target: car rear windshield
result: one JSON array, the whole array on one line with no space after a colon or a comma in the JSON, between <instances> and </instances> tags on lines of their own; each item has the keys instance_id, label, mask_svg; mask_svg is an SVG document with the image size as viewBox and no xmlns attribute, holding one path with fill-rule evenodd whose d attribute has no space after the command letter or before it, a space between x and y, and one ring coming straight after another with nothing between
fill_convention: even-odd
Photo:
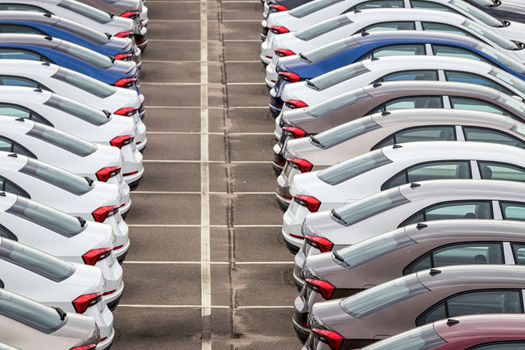
<instances>
[{"instance_id":1,"label":"car rear windshield","mask_svg":"<svg viewBox=\"0 0 525 350\"><path fill-rule=\"evenodd\" d=\"M347 141L381 127L370 115L339 126L310 137L312 143L324 149L330 148L343 142Z\"/></svg>"},{"instance_id":2,"label":"car rear windshield","mask_svg":"<svg viewBox=\"0 0 525 350\"><path fill-rule=\"evenodd\" d=\"M341 208L332 210L331 216L335 221L340 223L345 226L349 226L383 212L409 202L399 191L399 189L388 190L352 203Z\"/></svg>"},{"instance_id":3,"label":"car rear windshield","mask_svg":"<svg viewBox=\"0 0 525 350\"><path fill-rule=\"evenodd\" d=\"M21 296L7 292L0 288L0 314L46 334L52 333L61 328L67 322L67 318L62 320L57 310Z\"/></svg>"},{"instance_id":4,"label":"car rear windshield","mask_svg":"<svg viewBox=\"0 0 525 350\"><path fill-rule=\"evenodd\" d=\"M301 18L309 15L317 11L343 1L344 0L316 0L295 8L288 12L292 16L297 18Z\"/></svg>"},{"instance_id":5,"label":"car rear windshield","mask_svg":"<svg viewBox=\"0 0 525 350\"><path fill-rule=\"evenodd\" d=\"M364 89L359 89L338 96L324 101L312 107L306 109L306 113L312 117L315 118L321 117L353 104L362 99L369 98L369 96Z\"/></svg>"},{"instance_id":6,"label":"car rear windshield","mask_svg":"<svg viewBox=\"0 0 525 350\"><path fill-rule=\"evenodd\" d=\"M496 44L500 47L509 50L514 50L518 49L517 44L506 38L500 35L492 30L477 23L471 20L467 19L461 24L464 26L481 35L481 37L486 38Z\"/></svg>"},{"instance_id":7,"label":"car rear windshield","mask_svg":"<svg viewBox=\"0 0 525 350\"><path fill-rule=\"evenodd\" d=\"M525 83L524 81L505 71L499 68L495 67L493 67L493 69L488 74L506 83L514 88L524 95L525 95Z\"/></svg>"},{"instance_id":8,"label":"car rear windshield","mask_svg":"<svg viewBox=\"0 0 525 350\"><path fill-rule=\"evenodd\" d=\"M398 232L394 232L381 235L375 237L358 244L347 247L337 251L339 256L343 258L345 263L352 268L363 264L387 254L416 244L416 242L406 235L404 231L402 233Z\"/></svg>"},{"instance_id":9,"label":"car rear windshield","mask_svg":"<svg viewBox=\"0 0 525 350\"><path fill-rule=\"evenodd\" d=\"M484 53L490 57L497 62L498 62L512 70L518 73L525 74L525 65L524 65L503 53L497 51L493 48L478 41L475 45L474 48Z\"/></svg>"},{"instance_id":10,"label":"car rear windshield","mask_svg":"<svg viewBox=\"0 0 525 350\"><path fill-rule=\"evenodd\" d=\"M56 109L69 114L89 123L98 126L105 124L109 121L109 117L103 112L82 104L75 101L64 98L53 94L48 101L45 102L45 105Z\"/></svg>"},{"instance_id":11,"label":"car rear windshield","mask_svg":"<svg viewBox=\"0 0 525 350\"><path fill-rule=\"evenodd\" d=\"M89 18L99 23L105 24L111 21L112 17L109 13L100 10L96 8L82 3L78 1L64 0L57 5L64 8L65 8Z\"/></svg>"},{"instance_id":12,"label":"car rear windshield","mask_svg":"<svg viewBox=\"0 0 525 350\"><path fill-rule=\"evenodd\" d=\"M502 27L505 25L501 21L491 16L487 13L475 7L463 0L453 0L449 2L457 8L462 10L486 25L493 27Z\"/></svg>"},{"instance_id":13,"label":"car rear windshield","mask_svg":"<svg viewBox=\"0 0 525 350\"><path fill-rule=\"evenodd\" d=\"M353 46L357 45L354 38L351 37L341 40L313 49L302 54L302 58L310 63L314 63L327 58L345 50Z\"/></svg>"},{"instance_id":14,"label":"car rear windshield","mask_svg":"<svg viewBox=\"0 0 525 350\"><path fill-rule=\"evenodd\" d=\"M361 292L354 296L342 300L340 303L341 308L348 314L357 319L362 318L379 311L390 306L411 298L415 296L429 291L417 278L414 274L407 277L391 281Z\"/></svg>"},{"instance_id":15,"label":"car rear windshield","mask_svg":"<svg viewBox=\"0 0 525 350\"><path fill-rule=\"evenodd\" d=\"M5 212L20 217L68 238L74 237L84 231L87 226L84 224L75 217L62 212L55 209L21 197L18 197L14 205Z\"/></svg>"},{"instance_id":16,"label":"car rear windshield","mask_svg":"<svg viewBox=\"0 0 525 350\"><path fill-rule=\"evenodd\" d=\"M75 44L67 43L69 42L62 41L55 49L59 51L70 55L74 57L79 60L98 68L103 69L107 69L112 67L113 63L112 59L109 57Z\"/></svg>"},{"instance_id":17,"label":"car rear windshield","mask_svg":"<svg viewBox=\"0 0 525 350\"><path fill-rule=\"evenodd\" d=\"M508 111L509 109L513 114L518 115L523 119L525 116L525 103L522 102L517 100L510 96L500 93L500 95L497 99L498 101L506 106L507 106Z\"/></svg>"},{"instance_id":18,"label":"car rear windshield","mask_svg":"<svg viewBox=\"0 0 525 350\"><path fill-rule=\"evenodd\" d=\"M75 272L75 268L72 264L32 248L7 239L1 239L0 244L0 259L7 261L55 282L61 282L68 278Z\"/></svg>"},{"instance_id":19,"label":"car rear windshield","mask_svg":"<svg viewBox=\"0 0 525 350\"><path fill-rule=\"evenodd\" d=\"M364 350L431 350L443 345L447 344L434 329L433 325L423 327L419 327L410 331L373 344L362 349ZM492 349L496 350L496 348Z\"/></svg>"},{"instance_id":20,"label":"car rear windshield","mask_svg":"<svg viewBox=\"0 0 525 350\"><path fill-rule=\"evenodd\" d=\"M28 161L24 167L19 171L22 173L39 179L73 194L80 196L85 194L92 190L91 182L84 178L64 170L29 158Z\"/></svg>"},{"instance_id":21,"label":"car rear windshield","mask_svg":"<svg viewBox=\"0 0 525 350\"><path fill-rule=\"evenodd\" d=\"M372 170L393 162L383 154L382 150L377 150L340 163L319 172L317 176L322 181L330 185L334 186L346 181L371 170Z\"/></svg>"},{"instance_id":22,"label":"car rear windshield","mask_svg":"<svg viewBox=\"0 0 525 350\"><path fill-rule=\"evenodd\" d=\"M87 40L97 44L102 45L106 44L110 41L110 37L102 32L95 30L87 26L81 25L76 23L72 21L61 18L54 26L56 27L72 33Z\"/></svg>"},{"instance_id":23,"label":"car rear windshield","mask_svg":"<svg viewBox=\"0 0 525 350\"><path fill-rule=\"evenodd\" d=\"M93 153L97 150L97 145L83 140L70 134L65 133L54 128L45 126L35 122L33 128L26 134L39 139L82 157L85 157Z\"/></svg>"},{"instance_id":24,"label":"car rear windshield","mask_svg":"<svg viewBox=\"0 0 525 350\"><path fill-rule=\"evenodd\" d=\"M316 90L321 91L333 86L344 81L351 79L366 73L370 72L370 70L366 68L363 62L358 62L353 64L349 65L322 75L313 79L306 81L307 86L314 88Z\"/></svg>"},{"instance_id":25,"label":"car rear windshield","mask_svg":"<svg viewBox=\"0 0 525 350\"><path fill-rule=\"evenodd\" d=\"M344 14L322 22L295 33L294 35L301 40L308 41L314 38L327 33L331 31L342 27L352 23L352 21Z\"/></svg>"},{"instance_id":26,"label":"car rear windshield","mask_svg":"<svg viewBox=\"0 0 525 350\"><path fill-rule=\"evenodd\" d=\"M94 95L101 98L106 98L114 94L118 90L112 86L99 81L90 77L61 67L52 77L53 78L61 81L71 85Z\"/></svg>"}]
</instances>

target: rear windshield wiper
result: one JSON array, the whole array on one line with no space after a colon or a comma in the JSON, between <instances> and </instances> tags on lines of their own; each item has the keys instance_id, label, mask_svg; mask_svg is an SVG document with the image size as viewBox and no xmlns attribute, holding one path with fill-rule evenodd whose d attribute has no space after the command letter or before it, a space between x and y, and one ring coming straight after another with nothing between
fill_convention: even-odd
<instances>
[{"instance_id":1,"label":"rear windshield wiper","mask_svg":"<svg viewBox=\"0 0 525 350\"><path fill-rule=\"evenodd\" d=\"M64 321L65 320L67 315L65 311L58 307L53 308L55 309L59 316L61 321Z\"/></svg>"},{"instance_id":2,"label":"rear windshield wiper","mask_svg":"<svg viewBox=\"0 0 525 350\"><path fill-rule=\"evenodd\" d=\"M334 249L333 254L334 258L339 261L343 263L345 265L349 267L350 266L339 253L335 250Z\"/></svg>"},{"instance_id":3,"label":"rear windshield wiper","mask_svg":"<svg viewBox=\"0 0 525 350\"><path fill-rule=\"evenodd\" d=\"M324 149L325 148L323 144L320 142L316 136L311 136L310 139L311 142L317 146Z\"/></svg>"},{"instance_id":4,"label":"rear windshield wiper","mask_svg":"<svg viewBox=\"0 0 525 350\"><path fill-rule=\"evenodd\" d=\"M303 60L304 60L309 63L312 63L310 59L307 58L304 54L300 53L297 55Z\"/></svg>"},{"instance_id":5,"label":"rear windshield wiper","mask_svg":"<svg viewBox=\"0 0 525 350\"><path fill-rule=\"evenodd\" d=\"M331 212L332 217L337 221L345 226L347 226L347 224L345 220L334 210L336 209L332 209Z\"/></svg>"},{"instance_id":6,"label":"rear windshield wiper","mask_svg":"<svg viewBox=\"0 0 525 350\"><path fill-rule=\"evenodd\" d=\"M90 187L93 185L94 181L94 180L87 176L84 177Z\"/></svg>"},{"instance_id":7,"label":"rear windshield wiper","mask_svg":"<svg viewBox=\"0 0 525 350\"><path fill-rule=\"evenodd\" d=\"M307 86L308 86L318 91L319 89L310 79L306 79L305 81Z\"/></svg>"},{"instance_id":8,"label":"rear windshield wiper","mask_svg":"<svg viewBox=\"0 0 525 350\"><path fill-rule=\"evenodd\" d=\"M83 218L79 216L75 217L77 218L82 228L84 228L86 224L86 220Z\"/></svg>"}]
</instances>

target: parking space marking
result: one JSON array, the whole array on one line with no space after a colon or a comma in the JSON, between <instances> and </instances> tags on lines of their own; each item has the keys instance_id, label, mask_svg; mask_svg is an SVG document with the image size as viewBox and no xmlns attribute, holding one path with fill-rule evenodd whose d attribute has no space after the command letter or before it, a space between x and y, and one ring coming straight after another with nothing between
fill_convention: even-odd
<instances>
[{"instance_id":1,"label":"parking space marking","mask_svg":"<svg viewBox=\"0 0 525 350\"><path fill-rule=\"evenodd\" d=\"M149 265L199 265L203 263L200 261L124 261L124 264L129 264L138 265L142 264ZM236 265L292 265L296 263L293 261L259 261L255 262L249 261L237 261L233 263ZM225 261L223 262L207 262L211 265L230 265L230 262Z\"/></svg>"},{"instance_id":2,"label":"parking space marking","mask_svg":"<svg viewBox=\"0 0 525 350\"><path fill-rule=\"evenodd\" d=\"M225 161L214 161L210 160L206 161L198 160L143 160L143 163L198 163L219 164L225 164ZM262 161L232 161L229 163L234 164L269 164L273 163L270 161L264 161L260 160Z\"/></svg>"},{"instance_id":3,"label":"parking space marking","mask_svg":"<svg viewBox=\"0 0 525 350\"><path fill-rule=\"evenodd\" d=\"M200 40L196 39L149 39L150 42L200 42ZM225 39L224 42L261 42L261 40L259 39ZM260 61L255 61L258 62Z\"/></svg>"},{"instance_id":4,"label":"parking space marking","mask_svg":"<svg viewBox=\"0 0 525 350\"><path fill-rule=\"evenodd\" d=\"M207 308L203 305L174 305L158 304L160 305L152 304L119 304L117 308ZM233 307L226 305L210 305L209 308L218 309L231 309L233 308L238 310L261 309L290 309L294 307L290 305L272 305L264 306L266 305L244 306L239 306Z\"/></svg>"},{"instance_id":5,"label":"parking space marking","mask_svg":"<svg viewBox=\"0 0 525 350\"><path fill-rule=\"evenodd\" d=\"M142 60L142 62L147 63L165 63L169 64L170 63L174 64L185 63L198 63L202 61L198 60L149 60L145 59L147 60ZM229 63L260 63L260 61L256 60L239 60L235 61L226 61Z\"/></svg>"},{"instance_id":6,"label":"parking space marking","mask_svg":"<svg viewBox=\"0 0 525 350\"><path fill-rule=\"evenodd\" d=\"M157 85L164 86L162 85L173 86L197 86L201 85L214 86L221 86L224 84L220 83L209 83L187 82L144 82L140 84L143 85ZM265 83L263 82L231 82L226 84L230 85L265 85Z\"/></svg>"},{"instance_id":7,"label":"parking space marking","mask_svg":"<svg viewBox=\"0 0 525 350\"><path fill-rule=\"evenodd\" d=\"M165 228L200 228L200 225L182 224L128 224L128 227L149 227L156 228L154 227ZM281 228L283 225L273 224L236 224L232 227L237 228ZM210 228L227 228L227 225L210 224Z\"/></svg>"},{"instance_id":8,"label":"parking space marking","mask_svg":"<svg viewBox=\"0 0 525 350\"><path fill-rule=\"evenodd\" d=\"M189 131L185 132L181 132L159 131L149 131L145 133L147 134L156 135L200 135L200 132L193 132ZM274 135L274 133L270 132L231 132L230 135L244 135L251 136L249 135L257 136ZM222 132L209 132L208 135L224 135L224 133Z\"/></svg>"},{"instance_id":9,"label":"parking space marking","mask_svg":"<svg viewBox=\"0 0 525 350\"><path fill-rule=\"evenodd\" d=\"M201 194L201 192L183 191L140 191L136 190L138 191L133 191L132 194L145 194L160 195L164 194L169 195L176 195L180 194L189 195L196 195ZM238 192L236 191L232 194L239 195L275 195L275 192ZM213 195L228 195L231 194L225 191L221 192L216 192L208 191L208 194Z\"/></svg>"}]
</instances>

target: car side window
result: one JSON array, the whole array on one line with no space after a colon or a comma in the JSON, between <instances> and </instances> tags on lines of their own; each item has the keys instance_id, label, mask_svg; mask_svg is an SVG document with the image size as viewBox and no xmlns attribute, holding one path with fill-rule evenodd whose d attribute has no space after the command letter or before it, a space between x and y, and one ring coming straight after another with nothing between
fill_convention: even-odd
<instances>
[{"instance_id":1,"label":"car side window","mask_svg":"<svg viewBox=\"0 0 525 350\"><path fill-rule=\"evenodd\" d=\"M388 57L395 56L406 56L425 55L425 45L414 44L416 45L394 45L382 47L374 50L359 59L358 61L363 60L374 58Z\"/></svg>"},{"instance_id":2,"label":"car side window","mask_svg":"<svg viewBox=\"0 0 525 350\"><path fill-rule=\"evenodd\" d=\"M402 223L400 227L424 221L444 220L455 219L493 219L492 205L490 201L458 201L456 202L450 202L437 204L426 208L413 215Z\"/></svg>"},{"instance_id":3,"label":"car side window","mask_svg":"<svg viewBox=\"0 0 525 350\"><path fill-rule=\"evenodd\" d=\"M454 126L429 126L427 127L416 127L402 130L386 138L374 146L372 150L395 144L422 141L453 141L457 140Z\"/></svg>"},{"instance_id":4,"label":"car side window","mask_svg":"<svg viewBox=\"0 0 525 350\"><path fill-rule=\"evenodd\" d=\"M386 31L407 30L416 30L415 26L415 22L409 21L399 21L397 22L386 22L373 24L362 29L358 32L366 32L370 33Z\"/></svg>"},{"instance_id":5,"label":"car side window","mask_svg":"<svg viewBox=\"0 0 525 350\"><path fill-rule=\"evenodd\" d=\"M483 179L501 180L510 181L525 182L525 169L521 167L509 164L493 162L485 162L479 161L478 164L480 171L482 180Z\"/></svg>"},{"instance_id":6,"label":"car side window","mask_svg":"<svg viewBox=\"0 0 525 350\"><path fill-rule=\"evenodd\" d=\"M430 162L413 166L397 174L382 185L381 190L384 190L412 182L417 182L429 180L448 179L471 179L471 173L469 161L439 161L437 162Z\"/></svg>"},{"instance_id":7,"label":"car side window","mask_svg":"<svg viewBox=\"0 0 525 350\"><path fill-rule=\"evenodd\" d=\"M422 22L422 26L424 31L445 33L461 35L466 36L473 37L472 35L465 31L456 27L446 24L430 22Z\"/></svg>"},{"instance_id":8,"label":"car side window","mask_svg":"<svg viewBox=\"0 0 525 350\"><path fill-rule=\"evenodd\" d=\"M472 347L466 350L525 350L525 342L519 341L507 341L505 342L501 342L486 344L479 345Z\"/></svg>"},{"instance_id":9,"label":"car side window","mask_svg":"<svg viewBox=\"0 0 525 350\"><path fill-rule=\"evenodd\" d=\"M386 75L376 81L384 82L401 81L439 81L438 72L435 70L415 70L413 71L405 71L397 72Z\"/></svg>"},{"instance_id":10,"label":"car side window","mask_svg":"<svg viewBox=\"0 0 525 350\"><path fill-rule=\"evenodd\" d=\"M511 243L515 262L518 265L525 265L525 244L523 243Z\"/></svg>"},{"instance_id":11,"label":"car side window","mask_svg":"<svg viewBox=\"0 0 525 350\"><path fill-rule=\"evenodd\" d=\"M509 202L500 202L500 206L502 213L503 219L508 220L521 221L525 221L525 204L523 203Z\"/></svg>"},{"instance_id":12,"label":"car side window","mask_svg":"<svg viewBox=\"0 0 525 350\"><path fill-rule=\"evenodd\" d=\"M464 72L450 71L445 71L446 80L451 82L472 83L470 84L480 85L492 88L511 96L515 93L496 82L489 79L476 74Z\"/></svg>"},{"instance_id":13,"label":"car side window","mask_svg":"<svg viewBox=\"0 0 525 350\"><path fill-rule=\"evenodd\" d=\"M463 58L468 59L489 63L491 63L484 58L468 50L461 48L443 45L432 45L433 54L436 56L449 57Z\"/></svg>"},{"instance_id":14,"label":"car side window","mask_svg":"<svg viewBox=\"0 0 525 350\"><path fill-rule=\"evenodd\" d=\"M458 14L458 12L453 9L449 7L435 2L431 2L420 0L411 0L411 6L412 8L421 9L428 9L441 11L454 13Z\"/></svg>"},{"instance_id":15,"label":"car side window","mask_svg":"<svg viewBox=\"0 0 525 350\"><path fill-rule=\"evenodd\" d=\"M8 152L12 152L26 156L34 158L36 158L34 154L16 142L13 141L7 138L0 136L0 151Z\"/></svg>"},{"instance_id":16,"label":"car side window","mask_svg":"<svg viewBox=\"0 0 525 350\"><path fill-rule=\"evenodd\" d=\"M420 326L426 324L434 322L439 320L446 319L447 317L446 307L444 302L442 302L432 308L421 315L416 319L416 326Z\"/></svg>"},{"instance_id":17,"label":"car side window","mask_svg":"<svg viewBox=\"0 0 525 350\"><path fill-rule=\"evenodd\" d=\"M350 8L343 13L365 10L366 9L371 9L394 8L404 8L403 0L372 0L370 1L365 1Z\"/></svg>"},{"instance_id":18,"label":"car side window","mask_svg":"<svg viewBox=\"0 0 525 350\"><path fill-rule=\"evenodd\" d=\"M463 110L478 111L508 116L510 115L508 112L490 103L483 101L471 98L459 97L450 97L450 102L453 109Z\"/></svg>"},{"instance_id":19,"label":"car side window","mask_svg":"<svg viewBox=\"0 0 525 350\"><path fill-rule=\"evenodd\" d=\"M18 196L26 198L31 198L29 194L27 192L11 181L5 178L0 176L0 186L1 190L7 192L12 193Z\"/></svg>"},{"instance_id":20,"label":"car side window","mask_svg":"<svg viewBox=\"0 0 525 350\"><path fill-rule=\"evenodd\" d=\"M379 113L378 112L401 110L407 109L424 108L443 108L443 100L441 96L412 96L408 97L404 97L392 100L385 103L377 107L367 114Z\"/></svg>"},{"instance_id":21,"label":"car side window","mask_svg":"<svg viewBox=\"0 0 525 350\"><path fill-rule=\"evenodd\" d=\"M525 142L511 135L505 133L501 131L484 128L474 127L463 127L463 131L465 136L466 141L484 142L491 143L502 144L521 148L525 148Z\"/></svg>"},{"instance_id":22,"label":"car side window","mask_svg":"<svg viewBox=\"0 0 525 350\"><path fill-rule=\"evenodd\" d=\"M16 118L20 118L29 119L49 126L53 126L51 123L37 113L26 108L19 106L8 104L0 104L0 115L13 117Z\"/></svg>"},{"instance_id":23,"label":"car side window","mask_svg":"<svg viewBox=\"0 0 525 350\"><path fill-rule=\"evenodd\" d=\"M9 76L1 76L0 74L0 85L5 86L31 87L34 88L41 88L44 87L40 84L30 79L25 78L21 77Z\"/></svg>"},{"instance_id":24,"label":"car side window","mask_svg":"<svg viewBox=\"0 0 525 350\"><path fill-rule=\"evenodd\" d=\"M19 25L7 25L3 24L5 25L0 25L0 33L3 34L29 34L44 35L47 34L35 28L29 26Z\"/></svg>"},{"instance_id":25,"label":"car side window","mask_svg":"<svg viewBox=\"0 0 525 350\"><path fill-rule=\"evenodd\" d=\"M20 59L25 60L42 61L46 61L42 56L34 52L28 50L16 49L0 48L0 59Z\"/></svg>"},{"instance_id":26,"label":"car side window","mask_svg":"<svg viewBox=\"0 0 525 350\"><path fill-rule=\"evenodd\" d=\"M32 5L26 4L0 4L0 11L27 11L34 12L49 13L48 11L40 7Z\"/></svg>"}]
</instances>

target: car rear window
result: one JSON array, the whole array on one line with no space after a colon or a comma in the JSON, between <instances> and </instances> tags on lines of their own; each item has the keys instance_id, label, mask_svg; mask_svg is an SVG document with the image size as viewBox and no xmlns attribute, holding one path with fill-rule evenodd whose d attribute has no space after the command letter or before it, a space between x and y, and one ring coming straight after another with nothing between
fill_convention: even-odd
<instances>
[{"instance_id":1,"label":"car rear window","mask_svg":"<svg viewBox=\"0 0 525 350\"><path fill-rule=\"evenodd\" d=\"M525 65L524 65L510 57L496 50L491 47L480 42L477 42L474 48L484 53L490 57L495 61L500 63L512 70L518 73L525 74Z\"/></svg>"},{"instance_id":2,"label":"car rear window","mask_svg":"<svg viewBox=\"0 0 525 350\"><path fill-rule=\"evenodd\" d=\"M349 226L371 217L378 214L409 202L399 191L399 189L394 189L382 192L355 202L338 209L333 209L331 212L331 217L337 222L345 226Z\"/></svg>"},{"instance_id":3,"label":"car rear window","mask_svg":"<svg viewBox=\"0 0 525 350\"><path fill-rule=\"evenodd\" d=\"M355 90L324 101L306 109L306 113L312 117L315 118L321 117L353 104L362 99L365 99L370 97L362 88L361 89Z\"/></svg>"},{"instance_id":4,"label":"car rear window","mask_svg":"<svg viewBox=\"0 0 525 350\"><path fill-rule=\"evenodd\" d=\"M316 48L301 54L302 58L310 63L313 63L325 59L349 48L358 45L352 37L346 39L340 40L327 45L321 46L320 48ZM351 62L347 62L350 64Z\"/></svg>"},{"instance_id":5,"label":"car rear window","mask_svg":"<svg viewBox=\"0 0 525 350\"><path fill-rule=\"evenodd\" d=\"M59 70L51 77L53 78L69 84L94 95L101 98L106 98L114 94L117 90L116 88L110 85L104 83L85 75L60 67Z\"/></svg>"},{"instance_id":6,"label":"car rear window","mask_svg":"<svg viewBox=\"0 0 525 350\"><path fill-rule=\"evenodd\" d=\"M55 47L55 50L68 54L74 57L79 60L98 68L103 69L107 69L112 67L113 63L112 59L109 57L75 44L67 43L69 42L62 41L59 45Z\"/></svg>"},{"instance_id":7,"label":"car rear window","mask_svg":"<svg viewBox=\"0 0 525 350\"><path fill-rule=\"evenodd\" d=\"M60 96L53 94L44 104L48 106L69 114L89 123L98 126L102 125L106 123L110 120L108 116L103 112L69 99L64 98Z\"/></svg>"},{"instance_id":8,"label":"car rear window","mask_svg":"<svg viewBox=\"0 0 525 350\"><path fill-rule=\"evenodd\" d=\"M478 34L483 38L488 39L500 47L509 50L515 50L519 49L518 45L510 40L500 35L492 30L477 23L468 19L466 19L461 25L470 29Z\"/></svg>"},{"instance_id":9,"label":"car rear window","mask_svg":"<svg viewBox=\"0 0 525 350\"><path fill-rule=\"evenodd\" d=\"M29 158L28 161L24 167L18 171L22 173L34 177L66 191L80 196L85 194L92 190L91 182L84 178L64 170Z\"/></svg>"},{"instance_id":10,"label":"car rear window","mask_svg":"<svg viewBox=\"0 0 525 350\"><path fill-rule=\"evenodd\" d=\"M85 39L94 43L102 45L106 44L111 40L108 36L101 32L93 29L89 27L75 23L76 22L70 21L62 18L53 26L75 34Z\"/></svg>"},{"instance_id":11,"label":"car rear window","mask_svg":"<svg viewBox=\"0 0 525 350\"><path fill-rule=\"evenodd\" d=\"M344 0L316 0L295 8L288 12L292 17L301 18L307 16L317 11L343 1Z\"/></svg>"},{"instance_id":12,"label":"car rear window","mask_svg":"<svg viewBox=\"0 0 525 350\"><path fill-rule=\"evenodd\" d=\"M517 100L510 96L502 94L500 94L500 95L497 99L498 101L508 107L506 108L514 113L513 114L520 116L521 119L525 118L525 103L522 102Z\"/></svg>"},{"instance_id":13,"label":"car rear window","mask_svg":"<svg viewBox=\"0 0 525 350\"><path fill-rule=\"evenodd\" d=\"M415 350L431 350L448 343L440 337L435 330L433 326L429 326L427 327L420 327L396 336L394 336L380 342L377 342L362 349L363 350L408 350L406 349Z\"/></svg>"},{"instance_id":14,"label":"car rear window","mask_svg":"<svg viewBox=\"0 0 525 350\"><path fill-rule=\"evenodd\" d=\"M475 7L463 0L453 0L449 3L462 10L466 13L475 18L481 22L489 26L494 27L502 27L505 25L501 21L493 17L481 10Z\"/></svg>"},{"instance_id":15,"label":"car rear window","mask_svg":"<svg viewBox=\"0 0 525 350\"><path fill-rule=\"evenodd\" d=\"M348 19L347 15L341 15L336 17L322 22L295 33L294 35L301 40L308 41L314 38L324 34L352 23L351 19Z\"/></svg>"},{"instance_id":16,"label":"car rear window","mask_svg":"<svg viewBox=\"0 0 525 350\"><path fill-rule=\"evenodd\" d=\"M306 81L307 86L314 88L316 90L321 91L333 86L344 81L351 79L364 74L370 72L370 70L366 68L363 62L358 62L327 73L313 79Z\"/></svg>"},{"instance_id":17,"label":"car rear window","mask_svg":"<svg viewBox=\"0 0 525 350\"><path fill-rule=\"evenodd\" d=\"M511 86L520 92L525 95L525 82L522 80L497 67L493 67L493 68L489 73L489 75L493 76L499 80L504 82Z\"/></svg>"},{"instance_id":18,"label":"car rear window","mask_svg":"<svg viewBox=\"0 0 525 350\"><path fill-rule=\"evenodd\" d=\"M0 314L46 334L52 333L61 328L67 321L67 319L62 320L57 310L26 298L0 289Z\"/></svg>"},{"instance_id":19,"label":"car rear window","mask_svg":"<svg viewBox=\"0 0 525 350\"><path fill-rule=\"evenodd\" d=\"M356 120L339 126L310 137L311 143L324 149L330 148L343 142L377 129L381 128L381 126L375 122L372 117L368 116Z\"/></svg>"},{"instance_id":20,"label":"car rear window","mask_svg":"<svg viewBox=\"0 0 525 350\"><path fill-rule=\"evenodd\" d=\"M57 5L64 8L65 8L89 18L99 23L104 24L110 22L112 18L110 14L106 12L97 9L97 8L75 1L68 0L64 0Z\"/></svg>"},{"instance_id":21,"label":"car rear window","mask_svg":"<svg viewBox=\"0 0 525 350\"><path fill-rule=\"evenodd\" d=\"M0 244L0 259L7 261L55 282L61 282L68 278L75 272L75 268L72 264L32 248L7 239L1 239Z\"/></svg>"},{"instance_id":22,"label":"car rear window","mask_svg":"<svg viewBox=\"0 0 525 350\"><path fill-rule=\"evenodd\" d=\"M340 303L341 308L348 314L355 318L359 319L377 312L390 306L401 302L423 293L430 291L413 275L384 283L376 287L363 291L358 294L342 300Z\"/></svg>"},{"instance_id":23,"label":"car rear window","mask_svg":"<svg viewBox=\"0 0 525 350\"><path fill-rule=\"evenodd\" d=\"M17 216L41 226L68 238L74 237L84 231L87 226L80 221L75 217L62 212L55 209L21 197L18 197L14 205L5 212Z\"/></svg>"},{"instance_id":24,"label":"car rear window","mask_svg":"<svg viewBox=\"0 0 525 350\"><path fill-rule=\"evenodd\" d=\"M334 186L374 169L375 169L393 162L383 154L382 150L377 150L340 163L319 172L317 176L322 181L330 185Z\"/></svg>"},{"instance_id":25,"label":"car rear window","mask_svg":"<svg viewBox=\"0 0 525 350\"><path fill-rule=\"evenodd\" d=\"M81 157L85 157L93 153L97 150L97 145L86 141L79 138L63 132L56 129L35 123L32 129L26 134L39 139L73 153Z\"/></svg>"}]
</instances>

